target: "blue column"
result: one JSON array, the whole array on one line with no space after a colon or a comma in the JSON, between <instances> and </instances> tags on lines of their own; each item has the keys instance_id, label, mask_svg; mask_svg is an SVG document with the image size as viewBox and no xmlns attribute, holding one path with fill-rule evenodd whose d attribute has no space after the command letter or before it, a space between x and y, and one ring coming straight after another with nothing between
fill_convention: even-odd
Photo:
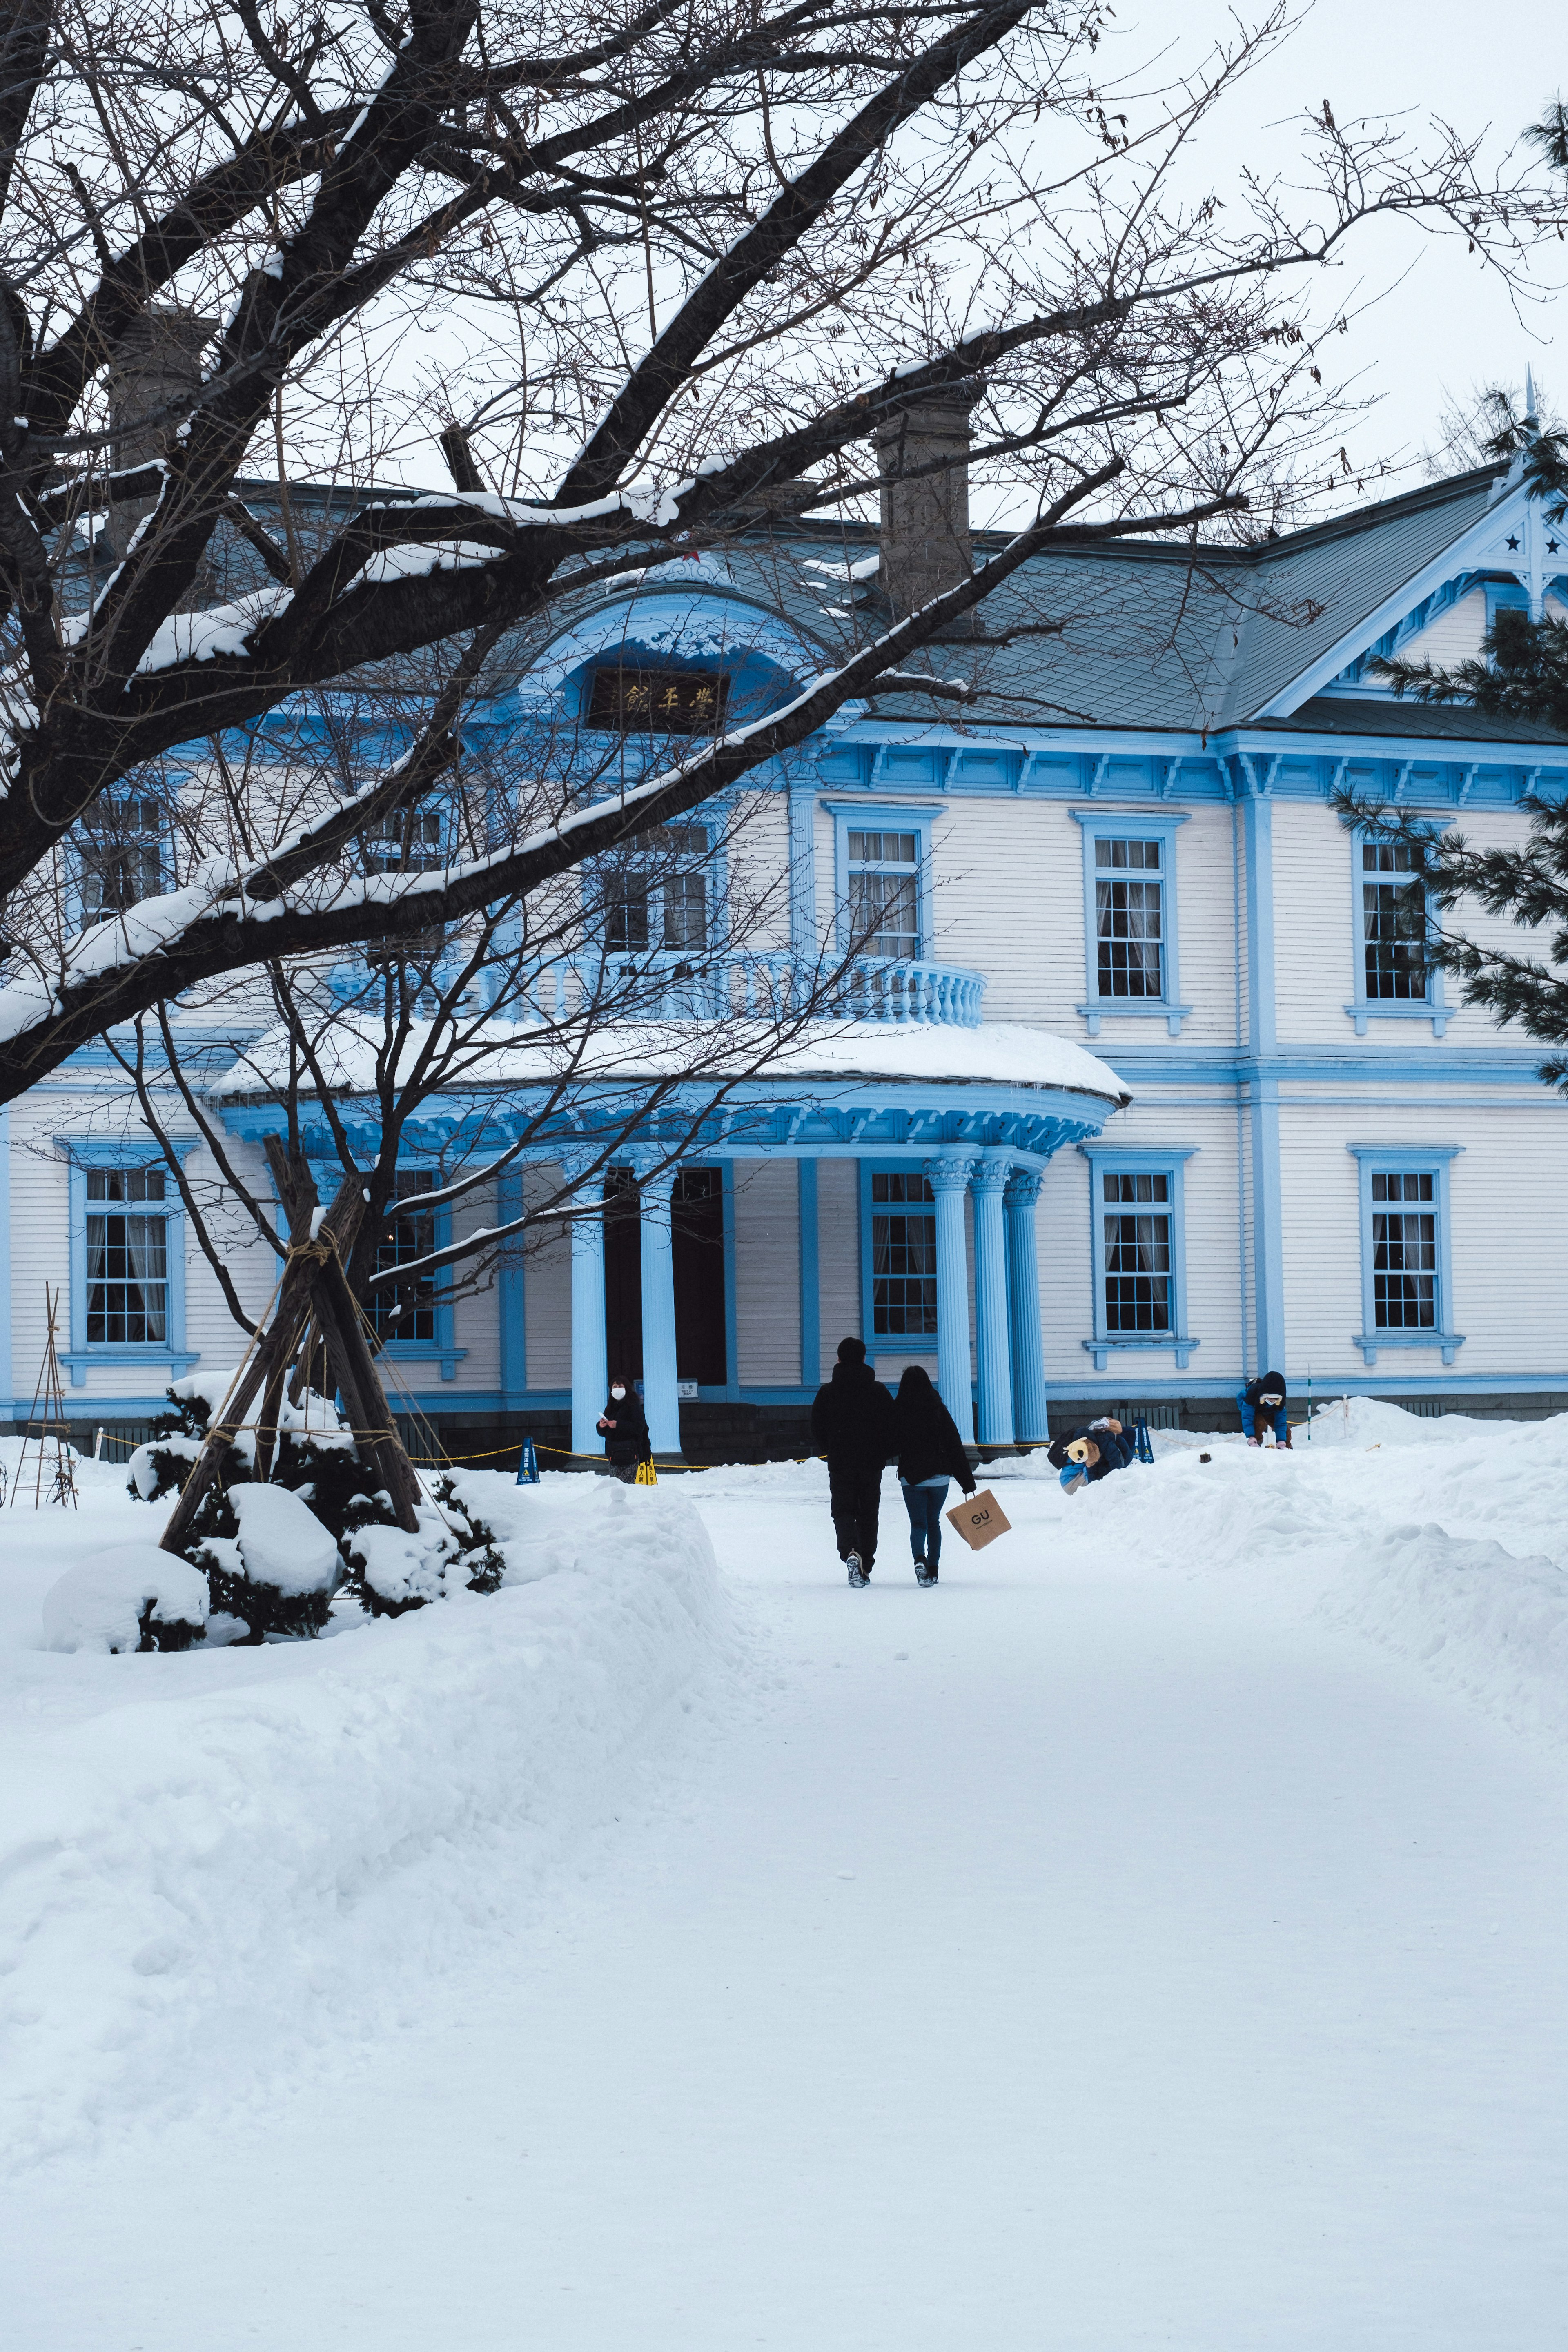
<instances>
[{"instance_id":1,"label":"blue column","mask_svg":"<svg viewBox=\"0 0 1568 2352\"><path fill-rule=\"evenodd\" d=\"M818 1191L816 1160L804 1157L797 1160L800 1314L801 1386L814 1391L820 1382L820 1291L818 1242Z\"/></svg>"},{"instance_id":2,"label":"blue column","mask_svg":"<svg viewBox=\"0 0 1568 2352\"><path fill-rule=\"evenodd\" d=\"M603 1453L604 1439L595 1425L608 1394L604 1265L603 1177L595 1176L585 1190L573 1196L572 1205L577 1212L571 1223L572 1271L572 1449L578 1454Z\"/></svg>"},{"instance_id":3,"label":"blue column","mask_svg":"<svg viewBox=\"0 0 1568 2352\"><path fill-rule=\"evenodd\" d=\"M976 1162L972 1181L973 1195L976 1312L978 1435L982 1444L1011 1444L1014 1440L1014 1412L1008 1323L1008 1288L1003 1199L1010 1171L1006 1157L985 1155Z\"/></svg>"},{"instance_id":4,"label":"blue column","mask_svg":"<svg viewBox=\"0 0 1568 2352\"><path fill-rule=\"evenodd\" d=\"M680 1438L671 1223L671 1201L677 1170L668 1167L657 1173L640 1175L640 1226L643 1400L652 1449L658 1454L679 1454Z\"/></svg>"},{"instance_id":5,"label":"blue column","mask_svg":"<svg viewBox=\"0 0 1568 2352\"><path fill-rule=\"evenodd\" d=\"M1286 1372L1282 1259L1282 1207L1279 1079L1268 1067L1278 1046L1272 842L1272 802L1258 794L1243 803L1248 955L1248 1053L1245 1067L1250 1103L1257 1370Z\"/></svg>"},{"instance_id":6,"label":"blue column","mask_svg":"<svg viewBox=\"0 0 1568 2352\"><path fill-rule=\"evenodd\" d=\"M1005 1192L1013 1384L1015 1439L1020 1443L1042 1443L1049 1436L1043 1360L1035 1213L1042 1180L1041 1171L1015 1167Z\"/></svg>"},{"instance_id":7,"label":"blue column","mask_svg":"<svg viewBox=\"0 0 1568 2352\"><path fill-rule=\"evenodd\" d=\"M936 1198L936 1229L939 1390L964 1443L973 1442L973 1414L971 1370L964 1201L974 1161L968 1156L946 1156L925 1162L925 1171Z\"/></svg>"}]
</instances>

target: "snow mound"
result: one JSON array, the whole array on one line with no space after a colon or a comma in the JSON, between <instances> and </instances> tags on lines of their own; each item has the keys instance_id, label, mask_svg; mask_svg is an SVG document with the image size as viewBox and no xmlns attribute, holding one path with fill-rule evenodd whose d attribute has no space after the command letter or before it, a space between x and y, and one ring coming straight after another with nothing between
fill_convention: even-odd
<instances>
[{"instance_id":1,"label":"snow mound","mask_svg":"<svg viewBox=\"0 0 1568 2352\"><path fill-rule=\"evenodd\" d=\"M147 1647L184 1647L204 1634L209 1612L206 1579L184 1560L148 1543L128 1543L94 1554L67 1571L47 1591L42 1602L45 1645L50 1651L121 1654Z\"/></svg>"},{"instance_id":2,"label":"snow mound","mask_svg":"<svg viewBox=\"0 0 1568 2352\"><path fill-rule=\"evenodd\" d=\"M1385 1401L1358 1395L1313 1407L1310 1444L1347 1443L1352 1445L1412 1445L1455 1442L1483 1433L1494 1433L1531 1425L1458 1414L1417 1415ZM1304 1426L1292 1433L1298 1446L1308 1442Z\"/></svg>"},{"instance_id":3,"label":"snow mound","mask_svg":"<svg viewBox=\"0 0 1568 2352\"><path fill-rule=\"evenodd\" d=\"M1544 1735L1555 1742L1568 1738L1568 1569L1544 1556L1515 1557L1493 1539L1456 1538L1437 1524L1395 1527L1358 1554L1342 1588L1325 1596L1320 1612L1331 1622L1343 1623L1419 1662L1427 1671L1521 1732Z\"/></svg>"},{"instance_id":4,"label":"snow mound","mask_svg":"<svg viewBox=\"0 0 1568 2352\"><path fill-rule=\"evenodd\" d=\"M292 1490L268 1484L250 1482L235 1485L228 1496L239 1523L238 1548L246 1575L253 1582L268 1586L289 1597L331 1591L342 1576L342 1564L334 1538Z\"/></svg>"},{"instance_id":5,"label":"snow mound","mask_svg":"<svg viewBox=\"0 0 1568 2352\"><path fill-rule=\"evenodd\" d=\"M167 1664L155 1706L117 1698L87 1719L41 1729L21 1721L0 1738L0 2026L10 2050L0 2081L0 2155L23 2163L104 2133L204 2110L227 2116L310 2060L319 2069L357 2063L419 2013L433 1980L464 1966L478 1943L525 1937L563 1847L640 1788L648 1756L674 1738L690 1687L731 1656L712 1549L697 1513L672 1493L578 1478L554 1495L519 1489L507 1533L527 1528L531 1581L356 1625L330 1641L202 1651ZM76 1676L93 1662L58 1662Z\"/></svg>"}]
</instances>

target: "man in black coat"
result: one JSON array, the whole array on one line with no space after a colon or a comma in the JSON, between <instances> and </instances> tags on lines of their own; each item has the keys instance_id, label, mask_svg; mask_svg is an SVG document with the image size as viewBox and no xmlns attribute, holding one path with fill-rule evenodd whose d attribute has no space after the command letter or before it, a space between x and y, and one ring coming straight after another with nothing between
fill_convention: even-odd
<instances>
[{"instance_id":1,"label":"man in black coat","mask_svg":"<svg viewBox=\"0 0 1568 2352\"><path fill-rule=\"evenodd\" d=\"M841 1340L833 1376L818 1391L812 1408L813 1444L828 1458L830 1505L840 1559L847 1563L850 1586L864 1586L869 1579L876 1552L880 1490L884 1465L896 1451L892 1398L867 1363L864 1343L855 1337Z\"/></svg>"}]
</instances>

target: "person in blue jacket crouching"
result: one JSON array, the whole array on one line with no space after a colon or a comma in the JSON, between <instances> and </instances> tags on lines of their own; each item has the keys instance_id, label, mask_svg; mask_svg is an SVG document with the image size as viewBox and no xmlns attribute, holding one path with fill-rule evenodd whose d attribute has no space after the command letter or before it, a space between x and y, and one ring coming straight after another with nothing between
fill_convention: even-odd
<instances>
[{"instance_id":1,"label":"person in blue jacket crouching","mask_svg":"<svg viewBox=\"0 0 1568 2352\"><path fill-rule=\"evenodd\" d=\"M1243 1431L1250 1445L1261 1444L1264 1429L1271 1424L1278 1444L1288 1447L1291 1446L1286 1411L1286 1384L1282 1376L1271 1370L1248 1383L1237 1396Z\"/></svg>"},{"instance_id":2,"label":"person in blue jacket crouching","mask_svg":"<svg viewBox=\"0 0 1568 2352\"><path fill-rule=\"evenodd\" d=\"M1058 1471L1063 1490L1070 1494L1086 1483L1098 1483L1113 1471L1128 1466L1135 1457L1135 1443L1124 1433L1121 1423L1111 1416L1078 1427L1054 1441L1047 1449L1047 1459Z\"/></svg>"}]
</instances>

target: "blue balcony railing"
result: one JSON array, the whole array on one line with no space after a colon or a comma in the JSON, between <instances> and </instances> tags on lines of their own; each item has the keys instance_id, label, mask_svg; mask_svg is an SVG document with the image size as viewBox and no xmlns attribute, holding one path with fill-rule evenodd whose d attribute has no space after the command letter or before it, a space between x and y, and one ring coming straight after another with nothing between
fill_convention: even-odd
<instances>
[{"instance_id":1,"label":"blue balcony railing","mask_svg":"<svg viewBox=\"0 0 1568 2352\"><path fill-rule=\"evenodd\" d=\"M542 1023L574 1019L597 1003L607 1019L716 1021L734 1017L773 1018L803 1009L815 991L824 1018L973 1027L980 1025L986 979L976 971L916 959L860 958L830 977L804 965L788 951L722 953L697 962L690 955L669 951L564 959L542 967L526 982L524 996L530 1013Z\"/></svg>"}]
</instances>

